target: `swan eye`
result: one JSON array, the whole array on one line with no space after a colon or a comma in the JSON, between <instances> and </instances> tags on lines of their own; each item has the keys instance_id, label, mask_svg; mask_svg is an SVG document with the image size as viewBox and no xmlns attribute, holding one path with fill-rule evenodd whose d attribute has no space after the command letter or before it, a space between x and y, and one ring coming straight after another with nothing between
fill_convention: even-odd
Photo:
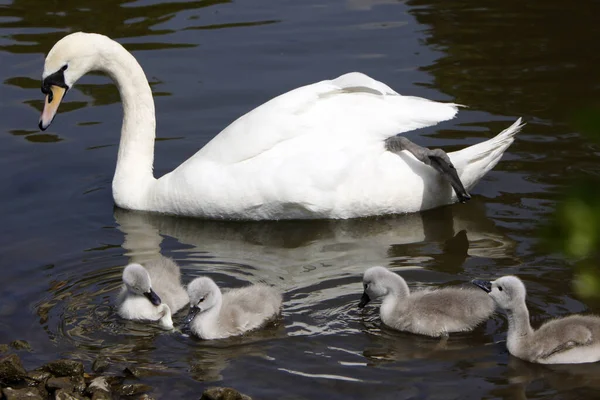
<instances>
[{"instance_id":1,"label":"swan eye","mask_svg":"<svg viewBox=\"0 0 600 400\"><path fill-rule=\"evenodd\" d=\"M501 291L503 291L503 288L500 286L498 286L498 290Z\"/></svg>"},{"instance_id":2,"label":"swan eye","mask_svg":"<svg viewBox=\"0 0 600 400\"><path fill-rule=\"evenodd\" d=\"M203 297L199 299L198 303L202 303L205 299L205 297Z\"/></svg>"}]
</instances>

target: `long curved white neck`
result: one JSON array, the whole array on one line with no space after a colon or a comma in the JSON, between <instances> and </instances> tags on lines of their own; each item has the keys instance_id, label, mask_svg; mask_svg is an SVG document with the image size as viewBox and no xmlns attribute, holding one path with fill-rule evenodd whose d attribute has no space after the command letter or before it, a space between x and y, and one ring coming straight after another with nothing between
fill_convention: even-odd
<instances>
[{"instance_id":1,"label":"long curved white neck","mask_svg":"<svg viewBox=\"0 0 600 400\"><path fill-rule=\"evenodd\" d=\"M130 209L143 209L148 200L149 190L156 181L153 175L154 143L156 125L154 103L150 86L143 70L134 57L118 43L108 40L99 46L97 50L101 53L100 62L96 67L111 76L119 90L123 106L124 113L116 168L113 180L113 197L116 204L120 207Z\"/></svg>"}]
</instances>

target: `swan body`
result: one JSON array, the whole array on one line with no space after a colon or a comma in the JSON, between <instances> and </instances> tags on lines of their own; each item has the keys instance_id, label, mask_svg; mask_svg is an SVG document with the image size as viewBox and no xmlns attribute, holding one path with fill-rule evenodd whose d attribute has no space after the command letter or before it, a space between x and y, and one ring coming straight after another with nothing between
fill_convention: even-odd
<instances>
[{"instance_id":1,"label":"swan body","mask_svg":"<svg viewBox=\"0 0 600 400\"><path fill-rule=\"evenodd\" d=\"M47 96L39 127L45 130L53 120L62 96L82 76L92 70L102 71L111 76L120 91L124 113L117 163L112 187L115 204L122 208L198 217L259 220L264 219L348 218L394 213L416 212L455 202L457 198L450 185L430 166L419 161L408 151L391 152L386 146L385 140L401 133L433 125L455 117L458 105L399 95L388 86L361 73L354 72L298 88L278 96L237 119L194 155L170 173L156 180L152 172L155 132L155 115L152 93L143 70L133 56L118 43L102 35L78 32L66 36L56 43L46 58L41 89ZM470 190L500 159L522 126L520 120L490 140L447 154L466 190Z\"/></svg>"},{"instance_id":2,"label":"swan body","mask_svg":"<svg viewBox=\"0 0 600 400\"><path fill-rule=\"evenodd\" d=\"M591 315L572 315L547 321L536 330L531 327L529 319L529 312L525 303L526 289L522 281L516 276L505 276L491 282L474 279L473 283L483 289L498 305L506 311L508 319L507 347L511 355L530 362L545 364L563 364L586 363L600 361L600 317Z\"/></svg>"},{"instance_id":3,"label":"swan body","mask_svg":"<svg viewBox=\"0 0 600 400\"><path fill-rule=\"evenodd\" d=\"M494 302L484 293L477 290L453 287L431 290L427 289L411 293L404 279L398 275L383 267L370 267L364 274L363 279L364 292L359 307L364 307L371 299L382 298L380 314L383 323L396 330L434 337L442 337L454 332L470 331L482 322L490 317L495 307Z\"/></svg>"},{"instance_id":4,"label":"swan body","mask_svg":"<svg viewBox=\"0 0 600 400\"><path fill-rule=\"evenodd\" d=\"M213 280L207 277L200 277L193 280L188 286L188 293L190 300L190 311L185 322L190 324L191 332L203 339L220 339L240 335L246 332L259 328L279 314L282 302L282 296L275 288L262 284L258 284L236 289L232 289L222 294L220 289Z\"/></svg>"},{"instance_id":5,"label":"swan body","mask_svg":"<svg viewBox=\"0 0 600 400\"><path fill-rule=\"evenodd\" d=\"M145 267L139 264L133 263L126 266L123 272L123 285L117 300L119 316L126 319L158 321L160 327L168 330L173 329L172 315L184 307L189 301L188 294L181 284L180 269L178 265L170 259L164 257L147 263Z\"/></svg>"}]
</instances>

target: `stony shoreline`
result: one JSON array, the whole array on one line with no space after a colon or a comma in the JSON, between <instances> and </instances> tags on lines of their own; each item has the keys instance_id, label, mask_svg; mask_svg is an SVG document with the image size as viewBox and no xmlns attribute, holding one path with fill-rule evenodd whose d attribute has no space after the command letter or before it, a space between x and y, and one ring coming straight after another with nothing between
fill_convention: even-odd
<instances>
[{"instance_id":1,"label":"stony shoreline","mask_svg":"<svg viewBox=\"0 0 600 400\"><path fill-rule=\"evenodd\" d=\"M81 400L85 399L100 400L125 399L148 400L156 399L151 395L153 388L146 384L138 382L144 373L133 366L127 367L118 375L105 373L110 366L110 361L101 357L95 360L92 365L90 373L85 372L83 363L79 361L64 359L55 360L35 369L28 371L23 367L20 357L13 350L30 350L29 343L22 341L13 341L10 345L0 344L0 384L1 394L0 399L11 400L44 400L48 399L63 400ZM252 400L248 396L241 394L232 388L212 387L199 394L201 400Z\"/></svg>"}]
</instances>

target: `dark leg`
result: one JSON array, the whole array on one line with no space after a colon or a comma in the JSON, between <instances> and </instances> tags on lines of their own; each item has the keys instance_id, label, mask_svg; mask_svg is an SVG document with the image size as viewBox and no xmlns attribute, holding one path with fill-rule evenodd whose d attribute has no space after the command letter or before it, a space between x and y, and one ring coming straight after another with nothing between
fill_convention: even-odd
<instances>
[{"instance_id":1,"label":"dark leg","mask_svg":"<svg viewBox=\"0 0 600 400\"><path fill-rule=\"evenodd\" d=\"M431 150L427 148L415 144L405 137L401 136L396 136L386 139L386 149L397 154L404 150L409 152L414 155L417 159L425 164L430 166L439 172L451 185L461 203L468 201L471 197L465 189L460 179L454 166L445 152L440 149L435 149Z\"/></svg>"}]
</instances>

